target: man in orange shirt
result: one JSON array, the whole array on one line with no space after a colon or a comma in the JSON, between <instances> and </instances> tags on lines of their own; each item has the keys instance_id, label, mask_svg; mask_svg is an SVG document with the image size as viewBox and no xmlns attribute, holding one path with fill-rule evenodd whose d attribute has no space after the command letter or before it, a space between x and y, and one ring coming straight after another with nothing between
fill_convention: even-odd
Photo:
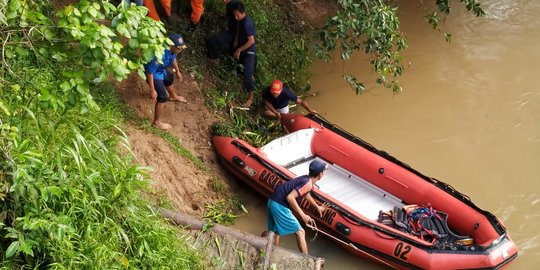
<instances>
[{"instance_id":1,"label":"man in orange shirt","mask_svg":"<svg viewBox=\"0 0 540 270\"><path fill-rule=\"evenodd\" d=\"M191 25L190 27L192 30L197 28L200 22L202 16L204 12L204 0L190 0L191 8L191 15L190 17L191 21Z\"/></svg>"}]
</instances>

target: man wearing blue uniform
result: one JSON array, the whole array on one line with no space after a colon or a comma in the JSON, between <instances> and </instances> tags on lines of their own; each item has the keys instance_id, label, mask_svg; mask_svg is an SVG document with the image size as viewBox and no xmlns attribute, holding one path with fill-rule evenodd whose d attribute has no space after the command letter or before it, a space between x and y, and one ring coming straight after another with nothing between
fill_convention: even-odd
<instances>
[{"instance_id":1,"label":"man wearing blue uniform","mask_svg":"<svg viewBox=\"0 0 540 270\"><path fill-rule=\"evenodd\" d=\"M170 48L165 50L162 59L162 63L158 63L156 56L148 63L144 65L151 99L156 101L154 119L152 125L157 128L164 129L168 129L172 126L161 121L161 117L164 107L165 102L169 101L186 102L184 97L177 95L172 85L174 81L174 76L171 71L175 73L179 80L182 81L183 79L176 60L177 54L184 50L186 46L181 35L177 34L174 34L169 37L174 44L168 47ZM168 69L172 66L172 70Z\"/></svg>"},{"instance_id":2,"label":"man wearing blue uniform","mask_svg":"<svg viewBox=\"0 0 540 270\"><path fill-rule=\"evenodd\" d=\"M289 102L293 102L300 105L307 111L312 114L316 114L317 112L311 109L307 102L297 97L295 93L291 91L288 87L284 87L282 82L279 80L274 80L269 87L267 87L262 91L262 95L264 106L262 113L263 115L268 117L281 119L281 114L289 114Z\"/></svg>"},{"instance_id":3,"label":"man wearing blue uniform","mask_svg":"<svg viewBox=\"0 0 540 270\"><path fill-rule=\"evenodd\" d=\"M243 72L245 88L248 94L247 98L243 105L245 107L251 107L253 100L253 93L255 89L254 77L256 58L255 31L255 26L251 17L246 14L244 4L241 2L236 2L232 8L233 15L238 23L236 25L235 34L233 40L233 48L234 50L233 57L239 60L244 68Z\"/></svg>"},{"instance_id":4,"label":"man wearing blue uniform","mask_svg":"<svg viewBox=\"0 0 540 270\"><path fill-rule=\"evenodd\" d=\"M323 173L328 166L323 162L315 160L309 164L309 175L304 175L278 185L270 197L267 204L268 224L268 230L262 233L264 237L269 230L275 232L275 244L279 245L279 236L295 233L299 250L304 254L308 253L307 245L305 239L305 232L296 218L293 214L290 208L296 212L306 224L313 224L314 220L302 210L296 199L303 197L311 204L317 208L320 216L327 209L327 205L318 205L314 200L309 193L313 188L314 184L322 178Z\"/></svg>"}]
</instances>

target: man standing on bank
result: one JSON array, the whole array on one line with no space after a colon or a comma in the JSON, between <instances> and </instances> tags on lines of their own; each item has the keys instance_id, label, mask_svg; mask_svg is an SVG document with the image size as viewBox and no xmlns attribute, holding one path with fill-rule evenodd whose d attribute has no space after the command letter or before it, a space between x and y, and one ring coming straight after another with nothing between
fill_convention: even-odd
<instances>
[{"instance_id":1,"label":"man standing on bank","mask_svg":"<svg viewBox=\"0 0 540 270\"><path fill-rule=\"evenodd\" d=\"M190 30L195 30L199 26L201 18L204 12L204 0L190 0L191 9L190 22Z\"/></svg>"},{"instance_id":2,"label":"man standing on bank","mask_svg":"<svg viewBox=\"0 0 540 270\"><path fill-rule=\"evenodd\" d=\"M152 123L153 126L165 130L171 128L171 125L161 121L161 118L165 102L172 101L187 103L184 97L177 95L172 85L174 81L174 76L171 72L175 73L179 80L182 81L183 79L176 60L177 54L187 48L181 35L177 34L174 34L169 37L174 44L169 46L169 49L165 49L162 59L162 63L158 62L155 56L149 63L144 65L151 99L156 101L154 119ZM172 67L172 71L168 69Z\"/></svg>"},{"instance_id":3,"label":"man standing on bank","mask_svg":"<svg viewBox=\"0 0 540 270\"><path fill-rule=\"evenodd\" d=\"M268 229L261 235L265 236L270 231L275 232L275 244L279 245L279 236L295 233L299 250L304 254L308 254L307 244L305 238L305 232L296 218L293 214L290 208L296 212L306 224L312 225L314 221L309 215L305 214L296 200L303 197L311 204L316 207L320 216L329 207L325 204L319 206L314 200L309 193L313 188L314 184L322 178L324 172L327 168L327 164L323 162L315 160L309 164L309 175L304 175L278 185L270 197L267 204L268 224Z\"/></svg>"},{"instance_id":4,"label":"man standing on bank","mask_svg":"<svg viewBox=\"0 0 540 270\"><path fill-rule=\"evenodd\" d=\"M289 102L294 102L301 105L305 110L312 114L318 113L315 110L311 109L307 102L297 97L297 95L287 87L284 87L282 82L279 80L274 80L269 87L266 87L262 92L263 104L263 108L262 115L272 118L280 119L282 114L289 114Z\"/></svg>"},{"instance_id":5,"label":"man standing on bank","mask_svg":"<svg viewBox=\"0 0 540 270\"><path fill-rule=\"evenodd\" d=\"M246 13L244 4L241 2L235 2L232 8L232 11L237 23L233 40L233 48L234 50L233 57L239 60L239 61L244 67L243 73L245 88L247 92L247 98L243 105L245 107L251 107L253 100L253 93L255 90L254 76L256 60L256 50L255 33L256 35L255 25L253 19Z\"/></svg>"}]
</instances>

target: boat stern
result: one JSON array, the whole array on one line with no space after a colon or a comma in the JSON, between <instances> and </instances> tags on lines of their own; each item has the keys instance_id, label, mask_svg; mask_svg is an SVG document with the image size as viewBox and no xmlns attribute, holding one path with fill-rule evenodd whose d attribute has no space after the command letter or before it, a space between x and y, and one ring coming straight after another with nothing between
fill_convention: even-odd
<instances>
[{"instance_id":1,"label":"boat stern","mask_svg":"<svg viewBox=\"0 0 540 270\"><path fill-rule=\"evenodd\" d=\"M291 132L302 129L311 128L317 128L321 126L307 117L301 114L283 114L281 117L281 124L290 132Z\"/></svg>"}]
</instances>

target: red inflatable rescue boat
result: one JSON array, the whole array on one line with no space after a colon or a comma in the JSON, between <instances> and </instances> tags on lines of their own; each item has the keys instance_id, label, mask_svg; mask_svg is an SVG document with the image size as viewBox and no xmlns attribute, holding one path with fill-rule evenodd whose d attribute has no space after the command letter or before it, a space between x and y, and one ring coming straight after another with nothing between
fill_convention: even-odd
<instances>
[{"instance_id":1,"label":"red inflatable rescue boat","mask_svg":"<svg viewBox=\"0 0 540 270\"><path fill-rule=\"evenodd\" d=\"M502 269L518 256L517 248L501 222L493 214L478 207L466 196L445 183L424 175L385 152L377 149L368 143L315 115L291 115L282 115L282 123L291 133L278 138L259 148L254 148L243 140L220 136L213 136L213 142L220 160L225 167L261 194L267 198L278 184L308 173L308 164L315 159L328 163L329 168L311 193L318 203L328 203L331 207L320 216L304 198L299 199L299 204L316 222L318 228L346 249L358 255L398 269Z\"/></svg>"}]
</instances>

